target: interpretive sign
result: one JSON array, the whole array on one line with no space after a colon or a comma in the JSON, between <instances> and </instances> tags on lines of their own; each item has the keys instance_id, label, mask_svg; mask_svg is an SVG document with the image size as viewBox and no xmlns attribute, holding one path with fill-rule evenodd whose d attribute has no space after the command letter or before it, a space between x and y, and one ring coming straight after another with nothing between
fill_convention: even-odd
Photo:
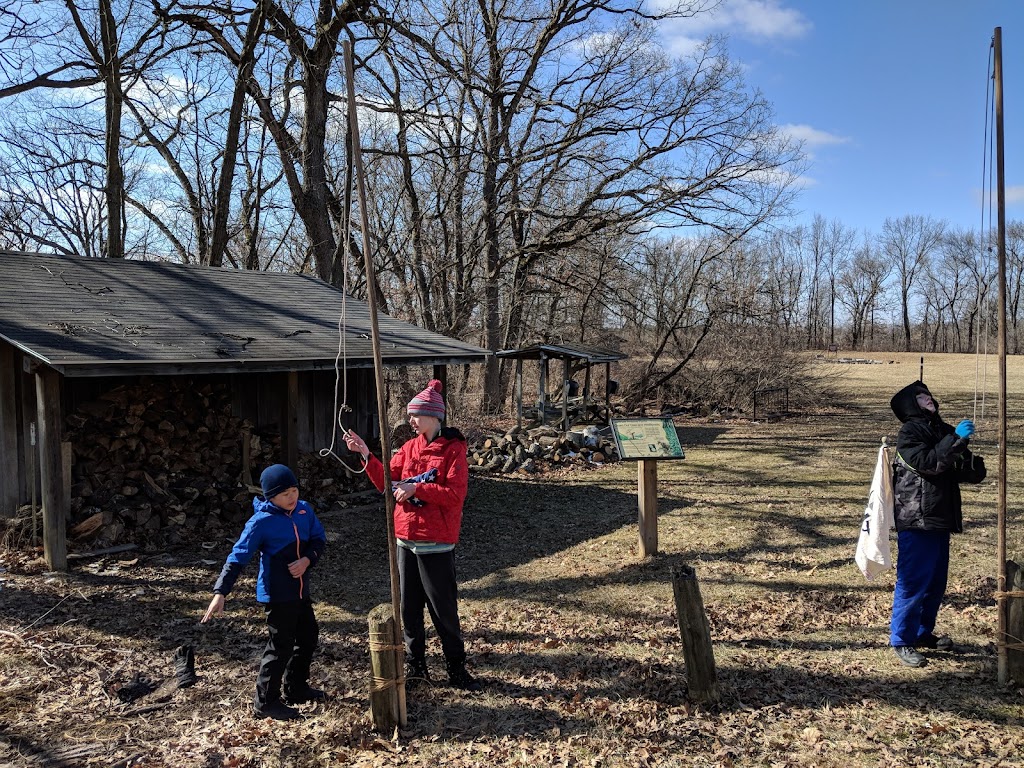
<instances>
[{"instance_id":1,"label":"interpretive sign","mask_svg":"<svg viewBox=\"0 0 1024 768\"><path fill-rule=\"evenodd\" d=\"M684 452L679 442L676 429L671 418L637 418L635 419L611 419L611 425L613 434L621 460L668 459L685 459Z\"/></svg>"}]
</instances>

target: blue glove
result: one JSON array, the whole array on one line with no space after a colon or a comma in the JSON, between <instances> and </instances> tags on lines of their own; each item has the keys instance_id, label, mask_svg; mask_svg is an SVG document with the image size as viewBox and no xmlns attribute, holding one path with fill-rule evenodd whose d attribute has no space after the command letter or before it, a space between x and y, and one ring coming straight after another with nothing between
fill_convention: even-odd
<instances>
[{"instance_id":1,"label":"blue glove","mask_svg":"<svg viewBox=\"0 0 1024 768\"><path fill-rule=\"evenodd\" d=\"M965 419L961 421L955 429L955 433L960 437L966 439L972 437L975 433L975 427L973 421Z\"/></svg>"}]
</instances>

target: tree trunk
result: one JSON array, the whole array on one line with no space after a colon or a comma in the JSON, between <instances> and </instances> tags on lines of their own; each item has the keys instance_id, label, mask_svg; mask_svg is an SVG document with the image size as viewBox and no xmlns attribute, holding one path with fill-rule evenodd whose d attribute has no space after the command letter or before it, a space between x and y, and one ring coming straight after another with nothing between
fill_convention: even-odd
<instances>
[{"instance_id":1,"label":"tree trunk","mask_svg":"<svg viewBox=\"0 0 1024 768\"><path fill-rule=\"evenodd\" d=\"M121 89L121 63L118 49L119 45L117 26L110 0L100 0L98 9L100 14L101 42L103 61L98 62L105 88L105 154L106 176L105 188L106 204L106 230L105 257L118 259L124 257L124 248L122 224L124 213L124 178L120 155L121 123L123 108L123 95Z\"/></svg>"}]
</instances>

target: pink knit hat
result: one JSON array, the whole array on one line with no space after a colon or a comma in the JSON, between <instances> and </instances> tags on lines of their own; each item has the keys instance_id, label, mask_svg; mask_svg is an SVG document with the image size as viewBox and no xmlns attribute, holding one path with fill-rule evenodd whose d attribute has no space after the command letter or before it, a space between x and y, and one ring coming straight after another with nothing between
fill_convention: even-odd
<instances>
[{"instance_id":1,"label":"pink knit hat","mask_svg":"<svg viewBox=\"0 0 1024 768\"><path fill-rule=\"evenodd\" d=\"M442 383L435 379L430 381L425 389L414 397L406 407L409 414L431 416L443 421L446 413L444 400L441 394Z\"/></svg>"}]
</instances>

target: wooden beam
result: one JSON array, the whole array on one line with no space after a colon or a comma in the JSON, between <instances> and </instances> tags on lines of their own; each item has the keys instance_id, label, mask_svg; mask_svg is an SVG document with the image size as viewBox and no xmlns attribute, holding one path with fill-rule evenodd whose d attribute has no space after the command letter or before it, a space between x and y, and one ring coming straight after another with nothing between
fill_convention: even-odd
<instances>
[{"instance_id":1,"label":"wooden beam","mask_svg":"<svg viewBox=\"0 0 1024 768\"><path fill-rule=\"evenodd\" d=\"M42 490L44 554L48 568L54 571L67 571L66 518L69 500L65 497L62 438L61 377L55 370L41 367L36 373L39 448Z\"/></svg>"},{"instance_id":2,"label":"wooden beam","mask_svg":"<svg viewBox=\"0 0 1024 768\"><path fill-rule=\"evenodd\" d=\"M657 459L640 459L638 463L639 536L639 554L642 559L657 553L658 549L657 510L658 506L657 491Z\"/></svg>"},{"instance_id":3,"label":"wooden beam","mask_svg":"<svg viewBox=\"0 0 1024 768\"><path fill-rule=\"evenodd\" d=\"M569 391L570 369L570 361L567 356L563 361L562 394L562 415L561 428L564 433L569 431L568 405Z\"/></svg>"},{"instance_id":4,"label":"wooden beam","mask_svg":"<svg viewBox=\"0 0 1024 768\"><path fill-rule=\"evenodd\" d=\"M0 342L0 455L3 459L0 463L0 518L10 518L15 516L20 502L19 464L17 460L18 453L17 398L13 348L6 343Z\"/></svg>"}]
</instances>

